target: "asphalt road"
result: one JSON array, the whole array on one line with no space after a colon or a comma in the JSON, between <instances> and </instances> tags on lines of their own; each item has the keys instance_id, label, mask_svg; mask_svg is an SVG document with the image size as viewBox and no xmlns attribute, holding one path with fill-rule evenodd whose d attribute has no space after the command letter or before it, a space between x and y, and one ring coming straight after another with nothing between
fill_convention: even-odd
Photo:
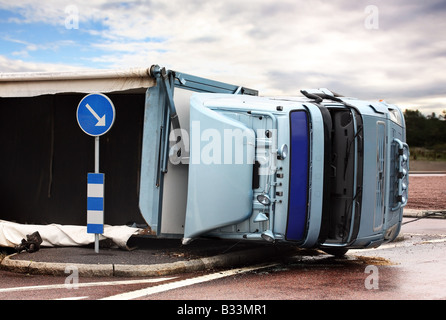
<instances>
[{"instance_id":1,"label":"asphalt road","mask_svg":"<svg viewBox=\"0 0 446 320\"><path fill-rule=\"evenodd\" d=\"M108 299L157 300L172 301L172 308L179 306L185 301L195 301L195 305L200 305L200 301L214 300L221 304L230 301L252 301L341 300L429 300L446 299L446 278L443 273L446 267L446 219L419 219L406 218L398 241L373 249L349 251L345 258L338 259L314 250L303 251L296 255L265 265L258 264L244 268L234 268L216 269L177 275L131 278L110 277L98 278L75 278L75 272L68 270L67 276L51 276L19 274L0 270L0 300L39 300L70 299L93 300Z\"/></svg>"},{"instance_id":2,"label":"asphalt road","mask_svg":"<svg viewBox=\"0 0 446 320\"><path fill-rule=\"evenodd\" d=\"M164 276L138 277L112 277L90 278L76 275L75 270L67 270L67 275L53 276L24 274L0 270L0 300L75 300L126 299L155 301L159 304L145 305L149 307L165 308L165 312L170 318L178 314L185 303L200 307L209 299L216 301L214 312L222 312L222 305L237 301L245 304L249 299L248 312L251 305L260 305L266 301L327 300L446 300L446 278L444 274L446 267L446 219L434 218L405 218L398 240L375 249L359 250L350 250L345 258L338 259L314 250L304 250L293 256L277 260L273 264L221 269L211 269L204 271ZM417 176L411 183L412 200L407 207L428 210L434 202L438 208L445 210L444 206L438 207L438 203L443 200L446 180L444 176L433 180L431 176ZM268 309L269 315L277 311L277 306L273 304L272 309ZM173 252L168 250L164 253L169 255L171 260ZM159 305L160 301L171 303ZM421 187L420 181L426 182Z\"/></svg>"},{"instance_id":3,"label":"asphalt road","mask_svg":"<svg viewBox=\"0 0 446 320\"><path fill-rule=\"evenodd\" d=\"M446 299L446 278L443 273L446 267L446 219L422 219L404 224L400 241L384 245L376 249L358 250L350 250L345 258L339 259L316 252L311 255L294 256L273 267L242 274L236 277L221 278L215 281L187 287L180 290L170 290L159 294L142 297L140 299L207 299L212 298L221 299L300 300L363 300L429 300ZM405 222L413 220L404 218Z\"/></svg>"}]
</instances>

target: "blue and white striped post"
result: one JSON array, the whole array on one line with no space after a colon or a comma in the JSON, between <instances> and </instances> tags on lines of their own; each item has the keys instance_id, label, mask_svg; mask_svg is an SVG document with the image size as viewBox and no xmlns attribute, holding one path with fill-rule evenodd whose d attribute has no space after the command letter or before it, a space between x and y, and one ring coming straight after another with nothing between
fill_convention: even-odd
<instances>
[{"instance_id":1,"label":"blue and white striped post","mask_svg":"<svg viewBox=\"0 0 446 320\"><path fill-rule=\"evenodd\" d=\"M104 174L100 173L88 173L87 182L87 232L90 233L103 234L104 214Z\"/></svg>"},{"instance_id":2,"label":"blue and white striped post","mask_svg":"<svg viewBox=\"0 0 446 320\"><path fill-rule=\"evenodd\" d=\"M99 173L99 137L109 131L113 124L115 119L115 108L111 100L105 95L98 93L93 93L86 96L80 101L76 113L77 121L81 129L88 135L95 137L95 173L88 173L87 202L87 233L95 233L95 252L99 253L99 234L103 233L104 225L104 174Z\"/></svg>"},{"instance_id":3,"label":"blue and white striped post","mask_svg":"<svg viewBox=\"0 0 446 320\"><path fill-rule=\"evenodd\" d=\"M99 250L99 234L102 234L104 229L104 174L100 173L88 173L87 180L87 233L95 233L95 251L98 252Z\"/></svg>"}]
</instances>

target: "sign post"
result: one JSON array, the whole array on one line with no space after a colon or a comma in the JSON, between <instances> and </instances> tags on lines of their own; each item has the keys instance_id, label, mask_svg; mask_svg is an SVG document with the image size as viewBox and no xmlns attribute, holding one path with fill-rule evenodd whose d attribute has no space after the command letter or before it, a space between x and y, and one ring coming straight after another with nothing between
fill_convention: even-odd
<instances>
[{"instance_id":1,"label":"sign post","mask_svg":"<svg viewBox=\"0 0 446 320\"><path fill-rule=\"evenodd\" d=\"M115 108L111 100L106 96L99 93L86 95L79 103L76 114L78 123L81 128L86 134L95 137L95 160L94 164L95 172L87 174L87 233L95 233L95 252L99 253L99 234L103 234L104 214L104 174L99 172L99 137L109 131L113 124L115 119Z\"/></svg>"}]
</instances>

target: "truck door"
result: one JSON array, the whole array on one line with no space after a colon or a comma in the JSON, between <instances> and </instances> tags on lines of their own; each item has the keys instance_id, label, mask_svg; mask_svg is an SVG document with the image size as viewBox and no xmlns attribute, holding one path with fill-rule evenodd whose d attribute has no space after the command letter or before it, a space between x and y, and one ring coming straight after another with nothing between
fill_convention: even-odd
<instances>
[{"instance_id":1,"label":"truck door","mask_svg":"<svg viewBox=\"0 0 446 320\"><path fill-rule=\"evenodd\" d=\"M190 113L190 148L188 194L184 234L184 244L190 239L215 229L240 222L248 218L252 213L252 205L253 193L252 189L253 169L255 154L255 134L253 130L236 120L212 109L197 99L192 98Z\"/></svg>"}]
</instances>

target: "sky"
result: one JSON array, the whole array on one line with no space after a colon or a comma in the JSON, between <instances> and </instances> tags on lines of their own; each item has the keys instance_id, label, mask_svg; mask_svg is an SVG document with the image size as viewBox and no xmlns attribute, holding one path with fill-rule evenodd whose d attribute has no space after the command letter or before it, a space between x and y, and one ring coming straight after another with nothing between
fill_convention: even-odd
<instances>
[{"instance_id":1,"label":"sky","mask_svg":"<svg viewBox=\"0 0 446 320\"><path fill-rule=\"evenodd\" d=\"M259 90L260 95L300 96L300 90L308 88L326 88L347 96L377 101L381 99L405 109L418 110L427 115L434 112L439 116L446 107L446 0L333 0L329 1L317 0L146 0L125 1L95 0L0 0L0 72L67 71L91 69L119 69L150 66L156 64L169 69Z\"/></svg>"}]
</instances>

